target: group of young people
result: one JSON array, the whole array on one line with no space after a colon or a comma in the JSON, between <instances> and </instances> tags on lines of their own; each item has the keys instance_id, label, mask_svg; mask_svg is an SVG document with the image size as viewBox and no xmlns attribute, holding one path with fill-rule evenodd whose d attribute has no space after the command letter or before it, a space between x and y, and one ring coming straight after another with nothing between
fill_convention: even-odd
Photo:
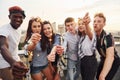
<instances>
[{"instance_id":1,"label":"group of young people","mask_svg":"<svg viewBox=\"0 0 120 80\"><path fill-rule=\"evenodd\" d=\"M1 60L0 67L0 77L4 80L22 80L22 79L28 71L29 68L30 70L31 76L33 80L45 80L43 79L52 80L58 80L56 77L55 79L55 74L59 73L58 71L59 67L58 64L62 55L65 54L67 55L67 74L64 75L65 79L66 80L78 80L79 78L79 74L81 74L82 78L82 80L95 80L93 79L102 80L112 80L119 67L120 63L120 59L116 50L115 49L114 39L112 35L110 33L106 33L104 29L103 29L106 23L106 18L103 13L99 13L95 14L93 24L94 32L92 32L89 23L90 25L90 17L88 13L82 18L79 18L77 24L76 23L73 17L70 17L66 18L64 22L66 31L63 36L63 41L61 41L61 35L54 33L51 23L48 21L43 21L38 17L29 19L28 26L26 36L24 41L25 45L24 46L25 50L32 51L33 57L32 56L32 61L30 63L30 68L27 67L20 59L17 53L18 46L20 39L20 33L19 28L22 23L24 18L26 17L23 9L22 9L18 6L14 6L9 8L9 15L10 23L1 27L0 28L0 62ZM100 61L98 64L96 57L96 49L100 55ZM59 74L59 78L59 80L64 80L60 77L60 75Z\"/></svg>"}]
</instances>

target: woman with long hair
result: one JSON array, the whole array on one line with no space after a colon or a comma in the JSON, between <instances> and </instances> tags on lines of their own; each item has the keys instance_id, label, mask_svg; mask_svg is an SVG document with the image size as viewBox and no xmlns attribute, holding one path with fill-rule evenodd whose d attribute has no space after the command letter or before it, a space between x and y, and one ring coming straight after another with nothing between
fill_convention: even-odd
<instances>
[{"instance_id":1,"label":"woman with long hair","mask_svg":"<svg viewBox=\"0 0 120 80\"><path fill-rule=\"evenodd\" d=\"M30 64L30 70L31 76L33 80L43 80L43 74L47 79L48 80L53 80L53 77L51 72L48 66L48 62L47 55L48 55L46 50L43 50L43 48L41 44L41 38L42 34L41 33L42 29L43 25L42 27L42 22L40 18L33 18L29 20L27 32L25 40L26 46L25 44L25 49L29 51L33 51L32 52L33 55L32 60Z\"/></svg>"},{"instance_id":2,"label":"woman with long hair","mask_svg":"<svg viewBox=\"0 0 120 80\"><path fill-rule=\"evenodd\" d=\"M78 34L80 37L80 38L78 46L78 50L79 48L78 53L80 61L80 66L81 70L80 68L81 72L82 80L94 80L97 69L97 60L95 55L95 51L96 39L95 37L90 38L89 34L88 36L86 32L86 27L87 27L84 22L84 19L80 18L78 20Z\"/></svg>"}]
</instances>

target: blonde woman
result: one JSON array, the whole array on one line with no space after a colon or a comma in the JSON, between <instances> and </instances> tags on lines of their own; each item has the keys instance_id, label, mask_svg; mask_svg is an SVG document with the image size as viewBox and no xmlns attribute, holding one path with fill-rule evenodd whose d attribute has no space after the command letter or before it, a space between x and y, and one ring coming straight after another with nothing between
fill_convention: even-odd
<instances>
[{"instance_id":1,"label":"blonde woman","mask_svg":"<svg viewBox=\"0 0 120 80\"><path fill-rule=\"evenodd\" d=\"M95 56L95 51L96 39L94 37L90 38L88 34L87 36L86 29L87 26L84 24L86 24L82 18L79 18L78 21L78 34L80 37L79 43L78 46L78 52L79 58L81 63L80 64L81 72L82 80L94 80L97 68L97 60Z\"/></svg>"}]
</instances>

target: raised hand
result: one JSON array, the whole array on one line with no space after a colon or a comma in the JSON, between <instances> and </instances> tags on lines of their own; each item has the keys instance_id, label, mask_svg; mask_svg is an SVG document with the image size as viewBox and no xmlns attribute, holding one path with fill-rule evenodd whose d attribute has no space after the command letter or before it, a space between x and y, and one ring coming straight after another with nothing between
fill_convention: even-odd
<instances>
[{"instance_id":1,"label":"raised hand","mask_svg":"<svg viewBox=\"0 0 120 80\"><path fill-rule=\"evenodd\" d=\"M49 61L54 62L55 60L56 50L56 46L54 46L51 51L49 55L47 57Z\"/></svg>"},{"instance_id":2,"label":"raised hand","mask_svg":"<svg viewBox=\"0 0 120 80\"><path fill-rule=\"evenodd\" d=\"M91 20L88 12L87 12L83 18L83 22L84 22L86 26L89 25L89 24Z\"/></svg>"},{"instance_id":3,"label":"raised hand","mask_svg":"<svg viewBox=\"0 0 120 80\"><path fill-rule=\"evenodd\" d=\"M91 29L89 25L89 24L91 20L89 14L90 13L86 13L84 17L83 16L83 21L86 27L86 33L89 37L91 41L93 37L92 31L91 33Z\"/></svg>"},{"instance_id":4,"label":"raised hand","mask_svg":"<svg viewBox=\"0 0 120 80\"><path fill-rule=\"evenodd\" d=\"M47 57L48 61L53 62L55 61L55 53L50 53Z\"/></svg>"},{"instance_id":5,"label":"raised hand","mask_svg":"<svg viewBox=\"0 0 120 80\"><path fill-rule=\"evenodd\" d=\"M41 39L41 35L38 33L33 33L31 37L31 39L32 43L37 44Z\"/></svg>"},{"instance_id":6,"label":"raised hand","mask_svg":"<svg viewBox=\"0 0 120 80\"><path fill-rule=\"evenodd\" d=\"M62 55L63 51L64 53L64 48L62 46L58 45L57 44L56 49L57 54Z\"/></svg>"}]
</instances>

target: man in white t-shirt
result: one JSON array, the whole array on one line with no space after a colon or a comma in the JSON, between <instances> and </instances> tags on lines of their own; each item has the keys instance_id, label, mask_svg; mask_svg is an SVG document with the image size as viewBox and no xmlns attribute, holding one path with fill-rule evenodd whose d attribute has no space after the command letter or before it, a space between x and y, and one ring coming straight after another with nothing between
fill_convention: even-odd
<instances>
[{"instance_id":1,"label":"man in white t-shirt","mask_svg":"<svg viewBox=\"0 0 120 80\"><path fill-rule=\"evenodd\" d=\"M25 17L24 11L19 7L17 6L12 6L14 7L10 7L9 10L9 16L8 16L10 20L10 23L5 25L1 27L0 28L0 78L2 78L4 80L12 80L17 78L17 80L18 80L18 77L21 80L22 80L23 77L28 70L26 66L22 63L24 62L21 62L19 57L17 53L19 41L20 41L20 32L19 28L23 21L23 20ZM14 79L13 77L14 75Z\"/></svg>"}]
</instances>

